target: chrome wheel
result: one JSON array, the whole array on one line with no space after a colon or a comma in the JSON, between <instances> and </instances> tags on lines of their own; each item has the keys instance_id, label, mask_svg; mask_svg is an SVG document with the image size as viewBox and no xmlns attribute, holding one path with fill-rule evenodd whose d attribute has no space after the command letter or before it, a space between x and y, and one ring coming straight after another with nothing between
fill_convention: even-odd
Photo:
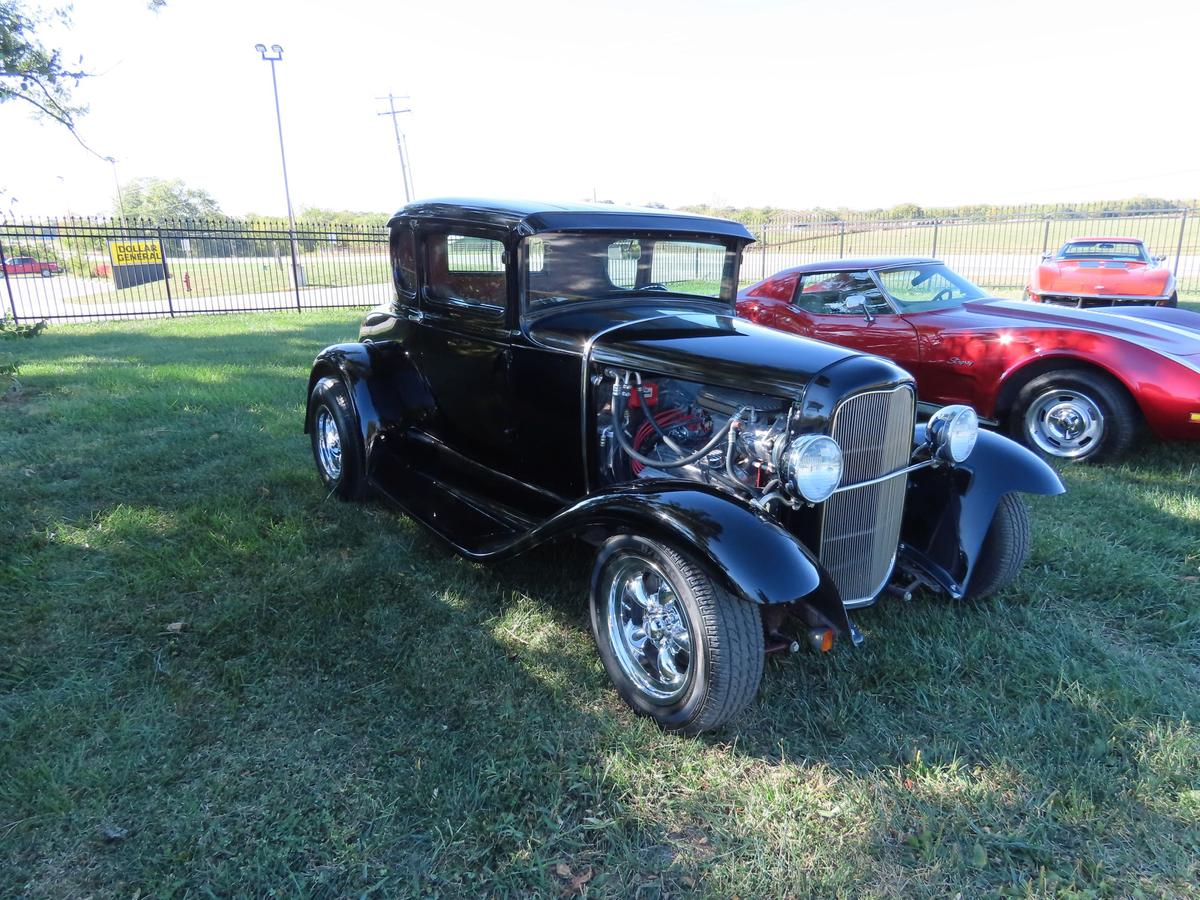
<instances>
[{"instance_id":1,"label":"chrome wheel","mask_svg":"<svg viewBox=\"0 0 1200 900\"><path fill-rule=\"evenodd\" d=\"M322 472L329 481L336 481L340 478L342 471L341 439L333 416L327 408L321 407L317 414L316 427L318 459Z\"/></svg>"},{"instance_id":2,"label":"chrome wheel","mask_svg":"<svg viewBox=\"0 0 1200 900\"><path fill-rule=\"evenodd\" d=\"M611 561L605 592L606 623L615 657L623 672L642 692L660 702L670 702L685 693L693 674L692 633L687 615L676 591L657 564L639 555L625 554Z\"/></svg>"},{"instance_id":3,"label":"chrome wheel","mask_svg":"<svg viewBox=\"0 0 1200 900\"><path fill-rule=\"evenodd\" d=\"M1034 445L1047 454L1066 459L1075 459L1091 454L1098 449L1105 430L1105 418L1098 404L1085 393L1072 389L1053 389L1040 394L1030 405L1025 416L1026 432Z\"/></svg>"}]
</instances>

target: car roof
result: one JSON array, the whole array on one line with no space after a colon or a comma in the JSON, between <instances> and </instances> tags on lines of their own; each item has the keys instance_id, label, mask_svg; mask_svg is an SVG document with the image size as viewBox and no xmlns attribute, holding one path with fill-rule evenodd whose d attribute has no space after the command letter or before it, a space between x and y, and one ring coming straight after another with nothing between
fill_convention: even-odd
<instances>
[{"instance_id":1,"label":"car roof","mask_svg":"<svg viewBox=\"0 0 1200 900\"><path fill-rule=\"evenodd\" d=\"M906 256L895 256L893 257L873 257L830 260L804 264L784 270L778 274L826 272L841 272L871 269L889 268L904 265L942 263L942 260L930 257Z\"/></svg>"},{"instance_id":2,"label":"car roof","mask_svg":"<svg viewBox=\"0 0 1200 900\"><path fill-rule=\"evenodd\" d=\"M1144 243L1141 238L1125 237L1094 236L1092 237L1075 237L1068 239L1065 243L1067 244L1079 242L1095 242L1118 243L1135 243L1140 244Z\"/></svg>"},{"instance_id":3,"label":"car roof","mask_svg":"<svg viewBox=\"0 0 1200 900\"><path fill-rule=\"evenodd\" d=\"M450 219L468 223L503 227L524 234L563 230L632 230L686 232L734 237L748 243L754 237L741 223L694 214L667 210L581 203L553 203L536 201L471 198L435 198L411 203L399 210L387 223L391 226L401 219L432 218Z\"/></svg>"}]
</instances>

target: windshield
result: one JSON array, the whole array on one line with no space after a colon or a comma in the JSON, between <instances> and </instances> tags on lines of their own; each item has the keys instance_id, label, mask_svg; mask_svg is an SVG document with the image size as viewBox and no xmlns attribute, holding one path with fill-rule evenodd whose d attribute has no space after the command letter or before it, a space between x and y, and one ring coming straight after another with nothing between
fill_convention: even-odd
<instances>
[{"instance_id":1,"label":"windshield","mask_svg":"<svg viewBox=\"0 0 1200 900\"><path fill-rule=\"evenodd\" d=\"M658 292L734 301L736 254L734 247L712 237L687 237L649 233L561 233L543 233L526 239L523 272L528 309L535 310L561 304Z\"/></svg>"},{"instance_id":2,"label":"windshield","mask_svg":"<svg viewBox=\"0 0 1200 900\"><path fill-rule=\"evenodd\" d=\"M1148 262L1148 256L1142 244L1137 242L1095 241L1073 241L1064 245L1057 256L1061 259L1113 259Z\"/></svg>"},{"instance_id":3,"label":"windshield","mask_svg":"<svg viewBox=\"0 0 1200 900\"><path fill-rule=\"evenodd\" d=\"M884 289L902 311L916 311L956 307L969 300L985 299L988 295L967 279L939 263L927 263L877 271L876 275Z\"/></svg>"}]
</instances>

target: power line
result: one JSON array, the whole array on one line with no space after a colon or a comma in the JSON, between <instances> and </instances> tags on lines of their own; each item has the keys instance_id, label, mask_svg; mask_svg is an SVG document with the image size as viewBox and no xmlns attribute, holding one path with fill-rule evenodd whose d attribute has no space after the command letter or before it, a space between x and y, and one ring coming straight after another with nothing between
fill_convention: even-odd
<instances>
[{"instance_id":1,"label":"power line","mask_svg":"<svg viewBox=\"0 0 1200 900\"><path fill-rule=\"evenodd\" d=\"M395 100L410 100L408 96L397 97L390 93L385 97L377 97L376 100L387 100L389 104L389 111L376 113L380 116L390 116L392 120L394 129L397 149L399 153L401 164L406 203L411 202L414 191L412 186L410 166L408 160L405 135L399 129L397 117L401 114L412 112L411 108L396 109Z\"/></svg>"}]
</instances>

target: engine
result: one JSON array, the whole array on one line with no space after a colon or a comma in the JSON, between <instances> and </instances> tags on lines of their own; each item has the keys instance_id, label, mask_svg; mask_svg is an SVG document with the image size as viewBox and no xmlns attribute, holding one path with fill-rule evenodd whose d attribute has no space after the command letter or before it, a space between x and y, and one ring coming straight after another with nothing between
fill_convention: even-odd
<instances>
[{"instance_id":1,"label":"engine","mask_svg":"<svg viewBox=\"0 0 1200 900\"><path fill-rule=\"evenodd\" d=\"M608 369L595 387L602 469L610 483L653 478L683 478L718 484L749 497L762 507L776 500L792 503L788 494L790 401L745 391L711 386L674 378L660 378L629 370Z\"/></svg>"}]
</instances>

